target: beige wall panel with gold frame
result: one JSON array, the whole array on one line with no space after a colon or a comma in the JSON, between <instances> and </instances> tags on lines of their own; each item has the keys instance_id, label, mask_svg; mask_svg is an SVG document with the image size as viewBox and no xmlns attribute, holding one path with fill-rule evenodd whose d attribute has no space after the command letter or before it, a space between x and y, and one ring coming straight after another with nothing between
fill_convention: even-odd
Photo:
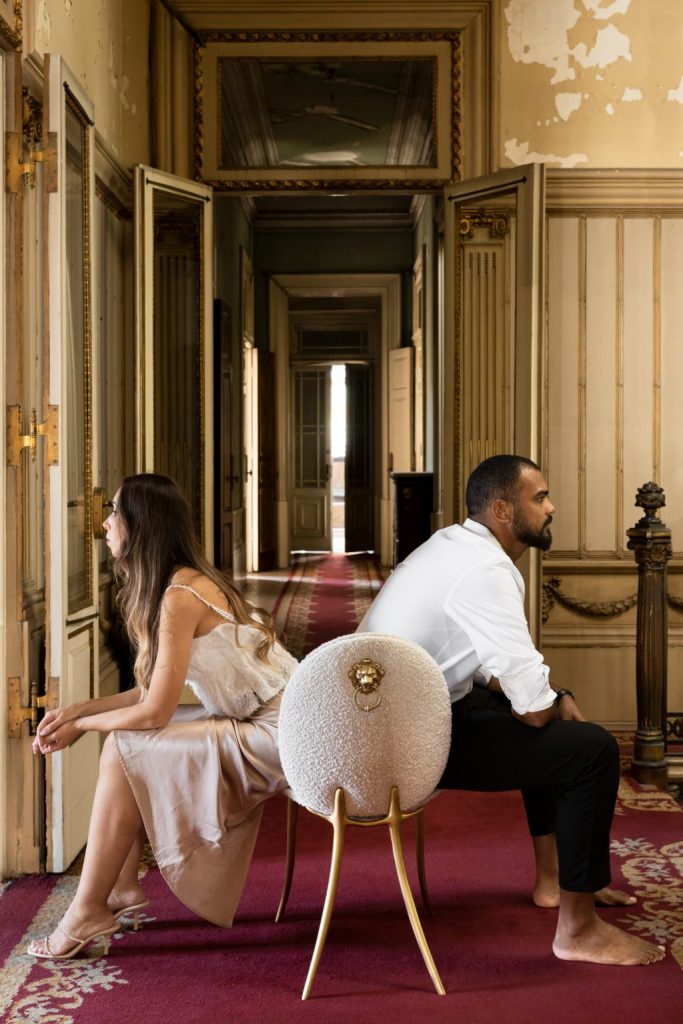
<instances>
[{"instance_id":1,"label":"beige wall panel with gold frame","mask_svg":"<svg viewBox=\"0 0 683 1024\"><path fill-rule=\"evenodd\" d=\"M45 56L45 122L56 153L56 166L45 192L48 289L45 312L46 368L45 411L47 426L45 449L46 489L47 705L60 706L98 696L98 644L95 633L98 611L98 569L93 532L93 486L98 477L97 412L98 363L92 328L97 316L97 299L94 289L94 109L87 95L58 53ZM91 802L97 776L99 737L87 732L68 749L51 757L47 763L47 868L57 872L67 867L85 843Z\"/></svg>"},{"instance_id":2,"label":"beige wall panel with gold frame","mask_svg":"<svg viewBox=\"0 0 683 1024\"><path fill-rule=\"evenodd\" d=\"M213 240L212 190L207 186L140 165L134 168L135 203L136 331L136 463L138 472L163 472L177 480L191 504L204 551L210 560L213 556L214 519L213 414Z\"/></svg>"},{"instance_id":3,"label":"beige wall panel with gold frame","mask_svg":"<svg viewBox=\"0 0 683 1024\"><path fill-rule=\"evenodd\" d=\"M9 830L14 823L8 813L11 771L9 755L8 716L8 687L6 629L8 605L16 615L14 595L8 593L6 546L9 537L6 511L7 471L4 467L0 477L0 579L2 586L0 597L0 676L2 683L0 690L0 878L6 877L9 865ZM7 322L10 318L6 294L6 230L8 201L5 192L5 166L0 171L0 192L2 199L0 206L0 306L2 312L0 323L0 399L4 410L9 403L6 382L7 367L5 363ZM6 69L4 54L0 53L0 137L5 138L6 124L5 91L5 75L10 71Z\"/></svg>"},{"instance_id":4,"label":"beige wall panel with gold frame","mask_svg":"<svg viewBox=\"0 0 683 1024\"><path fill-rule=\"evenodd\" d=\"M544 461L547 465L552 498L557 507L553 548L543 561L544 616L543 647L555 684L574 687L588 717L616 727L631 728L635 721L635 661L637 576L633 556L626 548L626 531L641 515L634 505L635 490L650 479L662 485L668 502L661 515L671 529L674 554L668 569L669 592L675 599L683 597L683 474L680 457L681 416L678 384L683 377L683 355L679 341L683 310L678 271L683 257L683 172L548 172L547 333L548 363ZM669 711L683 708L683 612L673 604L669 609Z\"/></svg>"}]
</instances>

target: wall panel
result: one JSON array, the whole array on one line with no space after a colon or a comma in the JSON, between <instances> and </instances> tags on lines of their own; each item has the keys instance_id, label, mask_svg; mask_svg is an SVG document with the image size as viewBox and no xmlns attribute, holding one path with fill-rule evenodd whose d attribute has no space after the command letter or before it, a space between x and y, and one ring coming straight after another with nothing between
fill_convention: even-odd
<instances>
[{"instance_id":1,"label":"wall panel","mask_svg":"<svg viewBox=\"0 0 683 1024\"><path fill-rule=\"evenodd\" d=\"M616 441L617 381L617 220L611 217L588 218L586 226L585 292L586 296L585 329L585 519L585 552L613 552L615 548L617 457Z\"/></svg>"},{"instance_id":2,"label":"wall panel","mask_svg":"<svg viewBox=\"0 0 683 1024\"><path fill-rule=\"evenodd\" d=\"M581 251L580 222L578 217L550 218L547 232L548 258L547 292L548 354L548 387L547 410L548 436L548 473L551 498L558 511L553 530L555 551L578 551L580 547L580 493L577 487L580 465L580 322L581 316L579 279Z\"/></svg>"},{"instance_id":3,"label":"wall panel","mask_svg":"<svg viewBox=\"0 0 683 1024\"><path fill-rule=\"evenodd\" d=\"M625 529L634 524L638 511L634 505L636 491L642 484L653 478L656 446L655 411L656 404L655 383L656 349L655 340L655 276L658 270L655 266L655 218L626 217L623 221L623 374L622 435L623 481L622 510L619 516L621 527L618 546L627 556Z\"/></svg>"}]
</instances>

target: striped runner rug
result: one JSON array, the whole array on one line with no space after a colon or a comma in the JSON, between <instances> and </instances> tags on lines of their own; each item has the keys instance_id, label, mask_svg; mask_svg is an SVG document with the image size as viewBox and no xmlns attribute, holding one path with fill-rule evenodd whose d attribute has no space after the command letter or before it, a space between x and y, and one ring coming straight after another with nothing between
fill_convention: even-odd
<instances>
[{"instance_id":1,"label":"striped runner rug","mask_svg":"<svg viewBox=\"0 0 683 1024\"><path fill-rule=\"evenodd\" d=\"M290 574L273 609L276 626L291 653L299 659L324 642L344 634L353 632L384 582L384 574L377 561L366 554L306 553L296 555Z\"/></svg>"}]
</instances>

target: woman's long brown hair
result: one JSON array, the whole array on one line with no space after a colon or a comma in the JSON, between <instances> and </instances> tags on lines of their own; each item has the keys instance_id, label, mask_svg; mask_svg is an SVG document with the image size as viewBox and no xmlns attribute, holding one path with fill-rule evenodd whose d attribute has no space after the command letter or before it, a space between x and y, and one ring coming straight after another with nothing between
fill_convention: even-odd
<instances>
[{"instance_id":1,"label":"woman's long brown hair","mask_svg":"<svg viewBox=\"0 0 683 1024\"><path fill-rule=\"evenodd\" d=\"M123 530L121 553L115 564L115 574L120 586L119 604L135 654L134 673L136 682L143 692L148 688L157 655L160 614L164 594L175 572L184 567L193 569L211 579L226 597L228 608L235 620L236 638L238 625L252 625L264 635L256 650L257 656L265 662L276 638L271 617L248 602L228 579L208 562L199 548L188 502L176 484L169 478L160 474L148 473L125 477L121 484L117 510Z\"/></svg>"}]
</instances>

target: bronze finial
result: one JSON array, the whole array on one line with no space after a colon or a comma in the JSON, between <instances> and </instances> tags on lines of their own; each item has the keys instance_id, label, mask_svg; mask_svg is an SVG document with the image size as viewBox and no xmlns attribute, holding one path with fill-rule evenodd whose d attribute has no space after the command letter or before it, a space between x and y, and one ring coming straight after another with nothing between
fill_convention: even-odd
<instances>
[{"instance_id":1,"label":"bronze finial","mask_svg":"<svg viewBox=\"0 0 683 1024\"><path fill-rule=\"evenodd\" d=\"M653 482L649 482L639 487L636 494L635 505L641 508L645 511L645 516L641 518L636 525L639 527L658 526L663 525L656 511L665 506L665 495L662 487Z\"/></svg>"}]
</instances>

